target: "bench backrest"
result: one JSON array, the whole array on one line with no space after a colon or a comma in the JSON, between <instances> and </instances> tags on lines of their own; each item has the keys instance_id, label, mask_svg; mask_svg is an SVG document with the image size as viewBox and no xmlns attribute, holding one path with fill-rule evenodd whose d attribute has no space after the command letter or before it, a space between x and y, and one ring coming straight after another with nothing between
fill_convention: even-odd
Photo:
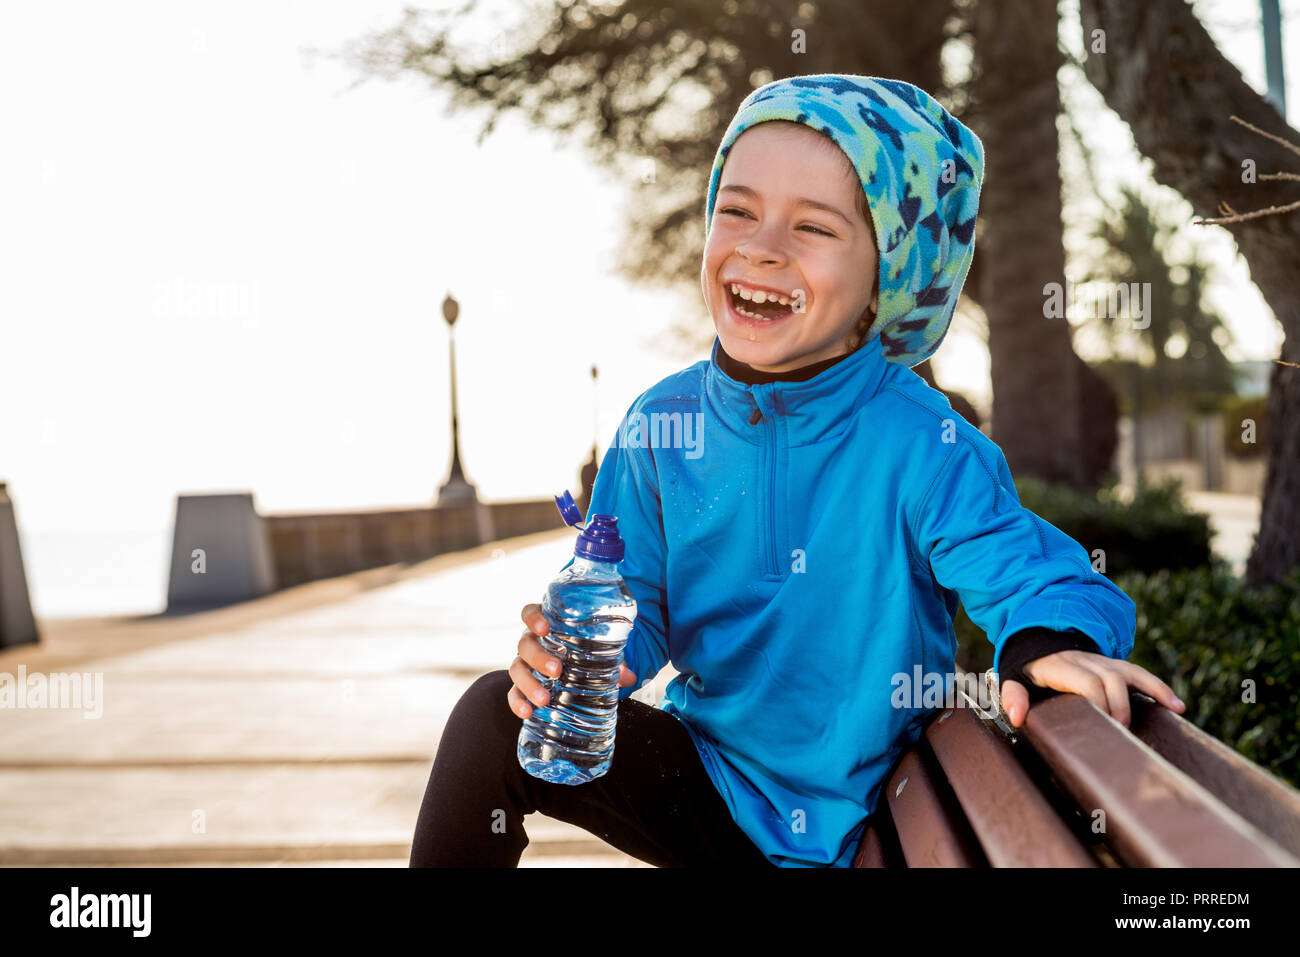
<instances>
[{"instance_id":1,"label":"bench backrest","mask_svg":"<svg viewBox=\"0 0 1300 957\"><path fill-rule=\"evenodd\" d=\"M1011 728L997 704L990 714L958 690L958 706L940 710L929 720L920 739L902 754L886 782L853 861L857 867L958 866L1300 867L1300 792L1145 695L1131 691L1131 730L1077 694L1060 694L1032 705L1022 728Z\"/></svg>"}]
</instances>

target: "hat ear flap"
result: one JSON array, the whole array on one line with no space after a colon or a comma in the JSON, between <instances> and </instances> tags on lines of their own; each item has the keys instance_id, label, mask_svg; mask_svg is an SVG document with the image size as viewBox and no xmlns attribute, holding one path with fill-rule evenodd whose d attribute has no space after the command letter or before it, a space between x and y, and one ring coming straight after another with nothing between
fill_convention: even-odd
<instances>
[{"instance_id":1,"label":"hat ear flap","mask_svg":"<svg viewBox=\"0 0 1300 957\"><path fill-rule=\"evenodd\" d=\"M945 275L949 261L951 231L945 228L941 231L936 258L936 281Z\"/></svg>"}]
</instances>

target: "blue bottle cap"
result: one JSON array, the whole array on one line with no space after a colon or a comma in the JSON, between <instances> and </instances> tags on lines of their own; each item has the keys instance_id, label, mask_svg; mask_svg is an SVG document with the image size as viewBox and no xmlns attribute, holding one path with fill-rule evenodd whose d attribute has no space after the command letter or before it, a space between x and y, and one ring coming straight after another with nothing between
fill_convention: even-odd
<instances>
[{"instance_id":1,"label":"blue bottle cap","mask_svg":"<svg viewBox=\"0 0 1300 957\"><path fill-rule=\"evenodd\" d=\"M561 496L554 497L566 525L582 528L575 544L575 555L594 561L619 562L624 558L625 544L617 531L617 516L594 513L583 528L582 517L569 491L565 490Z\"/></svg>"},{"instance_id":2,"label":"blue bottle cap","mask_svg":"<svg viewBox=\"0 0 1300 957\"><path fill-rule=\"evenodd\" d=\"M582 516L574 501L570 492L566 489L561 496L555 496L554 499L561 513L566 525L580 527L583 520Z\"/></svg>"}]
</instances>

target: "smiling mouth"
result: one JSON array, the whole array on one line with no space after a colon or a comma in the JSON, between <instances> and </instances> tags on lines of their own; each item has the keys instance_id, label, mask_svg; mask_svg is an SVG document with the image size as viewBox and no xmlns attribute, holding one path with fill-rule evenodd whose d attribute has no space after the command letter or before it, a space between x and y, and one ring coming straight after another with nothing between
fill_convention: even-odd
<instances>
[{"instance_id":1,"label":"smiling mouth","mask_svg":"<svg viewBox=\"0 0 1300 957\"><path fill-rule=\"evenodd\" d=\"M733 309L738 313L746 317L762 321L770 321L788 316L794 311L792 305L783 305L778 302L772 301L757 303L751 300L747 300L734 293L728 288L724 288L724 293L728 298Z\"/></svg>"}]
</instances>

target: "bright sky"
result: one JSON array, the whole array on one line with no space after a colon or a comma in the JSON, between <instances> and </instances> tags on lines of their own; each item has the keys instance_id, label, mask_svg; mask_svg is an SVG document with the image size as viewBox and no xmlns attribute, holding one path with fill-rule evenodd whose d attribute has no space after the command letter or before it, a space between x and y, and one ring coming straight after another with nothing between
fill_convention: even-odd
<instances>
[{"instance_id":1,"label":"bright sky","mask_svg":"<svg viewBox=\"0 0 1300 957\"><path fill-rule=\"evenodd\" d=\"M545 497L576 485L593 436L590 363L600 364L598 439L603 449L629 403L658 379L702 357L662 352L663 333L682 304L674 297L628 286L609 271L622 233L628 185L596 171L580 152L510 117L477 149L481 115L444 116L442 95L420 84L374 81L348 91L354 75L329 62L309 66L301 48L337 49L347 40L400 20L401 1L93 4L6 5L0 15L0 120L8 146L0 155L0 318L0 480L8 480L24 531L166 527L180 491L252 490L262 512L413 504L430 500L449 467L447 335L440 304L449 290L461 303L457 348L465 468L486 500ZM1241 358L1275 356L1280 333L1235 266L1235 284L1219 291L1249 343ZM935 361L941 383L985 396L988 361L974 338L956 327ZM1221 37L1255 88L1263 86L1258 37L1248 28ZM1215 4L1229 24L1249 21L1254 5ZM1300 57L1290 56L1291 116L1300 104ZM1131 156L1112 160L1137 175Z\"/></svg>"}]
</instances>

